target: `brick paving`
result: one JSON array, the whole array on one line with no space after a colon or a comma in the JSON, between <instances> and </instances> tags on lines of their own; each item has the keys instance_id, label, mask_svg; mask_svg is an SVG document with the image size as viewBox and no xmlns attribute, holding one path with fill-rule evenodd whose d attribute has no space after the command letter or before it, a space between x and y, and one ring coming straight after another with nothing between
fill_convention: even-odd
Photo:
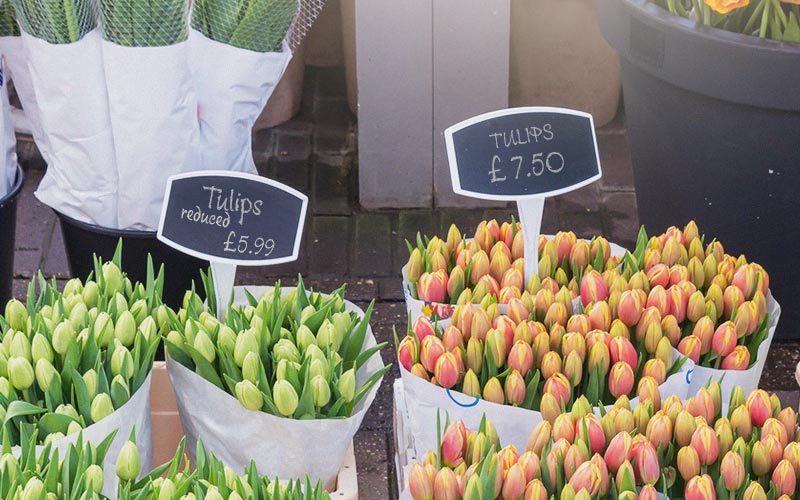
<instances>
[{"instance_id":1,"label":"brick paving","mask_svg":"<svg viewBox=\"0 0 800 500\"><path fill-rule=\"evenodd\" d=\"M356 121L347 106L342 68L308 68L301 114L284 125L254 134L254 156L260 173L309 194L310 212L298 261L280 266L238 269L238 284L269 284L280 278L284 284L293 284L299 272L306 276L306 282L320 290L330 290L348 282L347 297L362 306L374 299L377 303L372 326L379 341L392 341L392 327L404 328L406 318L399 272L407 257L404 239L413 239L418 231L429 234L444 234L452 222L467 231L485 217L506 220L517 213L512 205L504 209L464 209L362 210L358 203ZM542 230L549 233L562 229L574 230L580 238L600 234L626 247L634 244L638 228L632 168L622 112L617 119L597 132L604 179L588 188L547 200ZM32 142L22 139L17 147L27 178L19 204L15 259L14 294L23 297L29 280L39 268L47 276L62 280L69 277L61 233L53 212L32 196L45 167ZM396 368L387 376L355 440L360 499L394 498L398 488L394 483L391 382L400 375ZM773 344L761 386L778 392L787 404L798 405L798 391L792 374L800 356L797 342ZM386 362L393 362L394 351L391 347L382 354Z\"/></svg>"}]
</instances>

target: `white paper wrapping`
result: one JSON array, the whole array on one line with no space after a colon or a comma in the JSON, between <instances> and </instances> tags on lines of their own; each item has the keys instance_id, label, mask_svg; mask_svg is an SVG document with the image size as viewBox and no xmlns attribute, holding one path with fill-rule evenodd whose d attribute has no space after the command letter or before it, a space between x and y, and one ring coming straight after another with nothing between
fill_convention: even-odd
<instances>
[{"instance_id":1,"label":"white paper wrapping","mask_svg":"<svg viewBox=\"0 0 800 500\"><path fill-rule=\"evenodd\" d=\"M140 456L141 471L140 477L147 475L153 468L152 457L152 432L150 408L150 389L152 374L148 374L143 384L132 396L127 403L99 422L89 426L82 431L84 442L90 442L94 445L98 445L117 429L118 431L107 452L104 462L104 483L102 494L113 500L117 498L117 489L119 482L116 472L116 466L117 458L123 446L128 439L135 425L137 446ZM59 451L59 456L62 460L69 446L77 441L79 434L75 433L53 443L51 449ZM20 447L15 447L13 451L17 457L20 453ZM37 446L37 453L43 451L44 446Z\"/></svg>"},{"instance_id":2,"label":"white paper wrapping","mask_svg":"<svg viewBox=\"0 0 800 500\"><path fill-rule=\"evenodd\" d=\"M756 362L749 369L740 371L715 369L702 366L694 366L692 371L687 376L688 391L689 395L693 395L710 380L719 380L721 387L721 398L723 405L723 414L727 411L732 391L737 386L741 386L746 395L757 388L764 368L780 315L781 308L770 292L767 298L767 307L770 316L767 335L757 351Z\"/></svg>"},{"instance_id":3,"label":"white paper wrapping","mask_svg":"<svg viewBox=\"0 0 800 500\"><path fill-rule=\"evenodd\" d=\"M14 37L0 37L0 51L3 55L4 63L4 78L13 80L16 92L24 110L24 116L39 150L46 163L49 163L49 151L46 140L41 127L38 105L33 88L26 54L21 36Z\"/></svg>"},{"instance_id":4,"label":"white paper wrapping","mask_svg":"<svg viewBox=\"0 0 800 500\"><path fill-rule=\"evenodd\" d=\"M443 323L442 320L451 318L454 312L456 306L448 304L428 302L413 298L410 291L415 288L406 277L406 265L401 270L403 281L403 290L407 309L411 316L412 323L421 316L425 316L432 321L438 320L441 325L447 326L450 323ZM613 256L625 256L626 249L616 244L609 242L612 257ZM499 309L502 315L507 312L507 306L503 304L499 304ZM549 239L554 236L548 235Z\"/></svg>"},{"instance_id":5,"label":"white paper wrapping","mask_svg":"<svg viewBox=\"0 0 800 500\"><path fill-rule=\"evenodd\" d=\"M23 43L28 60L32 85L37 101L48 105L38 109L41 126L47 137L46 145L50 152L48 169L35 194L44 203L58 211L75 219L105 227L117 227L117 177L101 51L101 34L96 28L77 43L54 45L22 32Z\"/></svg>"},{"instance_id":6,"label":"white paper wrapping","mask_svg":"<svg viewBox=\"0 0 800 500\"><path fill-rule=\"evenodd\" d=\"M256 169L252 154L252 127L275 89L293 56L287 42L283 43L281 52L261 53L235 47L209 39L196 30L191 30L189 40L189 56L191 70L199 104L198 116L200 121L201 158L199 170L227 170L256 173Z\"/></svg>"},{"instance_id":7,"label":"white paper wrapping","mask_svg":"<svg viewBox=\"0 0 800 500\"><path fill-rule=\"evenodd\" d=\"M493 423L503 446L513 444L520 450L524 450L530 434L543 419L540 412L491 402L437 386L419 377L413 375L402 366L400 367L405 404L407 408L413 442L412 450L415 456L420 457L430 450L435 450L437 445L437 434L436 423L437 413L441 412L442 422L447 413L451 421L462 420L468 428L477 429L483 416ZM674 394L682 400L687 398L686 372L682 371L671 375L658 389L662 399ZM638 398L632 398L630 402L632 409L638 404ZM692 361L688 359L684 369L691 369Z\"/></svg>"},{"instance_id":8,"label":"white paper wrapping","mask_svg":"<svg viewBox=\"0 0 800 500\"><path fill-rule=\"evenodd\" d=\"M234 396L227 393L167 356L167 370L174 388L183 429L187 439L187 449L194 454L198 437L202 438L206 448L239 474L253 459L261 474L286 479L301 477L308 473L313 483L320 478L330 492L335 485L337 474L344 460L349 446L380 386L380 381L374 385L367 395L356 407L351 417L344 419L296 420L245 409ZM384 367L379 356L375 355L357 372L357 386L361 386L372 374ZM256 298L273 287L247 287ZM365 342L366 349L377 344L370 327ZM349 301L345 301L347 309L363 316L363 311ZM235 289L235 300L240 303L244 299L242 286ZM292 288L281 288L285 295Z\"/></svg>"},{"instance_id":9,"label":"white paper wrapping","mask_svg":"<svg viewBox=\"0 0 800 500\"><path fill-rule=\"evenodd\" d=\"M14 184L17 170L16 142L14 128L11 118L11 113L8 95L8 88L7 76L3 70L5 69L2 62L4 59L4 53L1 46L0 49L0 91L0 200L6 197Z\"/></svg>"},{"instance_id":10,"label":"white paper wrapping","mask_svg":"<svg viewBox=\"0 0 800 500\"><path fill-rule=\"evenodd\" d=\"M119 199L117 208L119 229L155 230L158 226L167 178L172 175L195 170L199 166L198 139L197 102L188 65L188 42L162 47L123 47L107 41L102 41L102 56L105 72L118 173Z\"/></svg>"}]
</instances>

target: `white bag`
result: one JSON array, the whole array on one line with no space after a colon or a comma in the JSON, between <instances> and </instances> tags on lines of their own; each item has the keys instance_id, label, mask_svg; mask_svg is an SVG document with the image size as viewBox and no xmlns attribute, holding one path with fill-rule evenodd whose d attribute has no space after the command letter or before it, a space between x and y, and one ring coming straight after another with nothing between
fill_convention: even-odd
<instances>
[{"instance_id":1,"label":"white bag","mask_svg":"<svg viewBox=\"0 0 800 500\"><path fill-rule=\"evenodd\" d=\"M189 40L189 51L190 65L199 105L201 160L197 169L208 170L229 170L256 174L256 169L252 154L252 128L280 80L293 56L287 42L283 43L281 52L260 53L211 40L196 30L191 30Z\"/></svg>"},{"instance_id":2,"label":"white bag","mask_svg":"<svg viewBox=\"0 0 800 500\"><path fill-rule=\"evenodd\" d=\"M427 451L437 449L437 434L436 423L437 413L441 414L442 422L447 413L451 421L462 420L468 428L477 429L483 416L493 423L502 445L514 444L518 450L524 450L530 434L543 419L541 412L512 406L493 403L452 390L442 388L413 375L401 366L400 370L403 383L405 405L408 411L415 456L422 457ZM675 393L681 400L687 399L686 371L691 370L693 363L688 359L681 371L674 374L658 387L662 400ZM638 403L638 398L631 398L630 403L633 409ZM599 414L599 409L595 409L595 413Z\"/></svg>"},{"instance_id":3,"label":"white bag","mask_svg":"<svg viewBox=\"0 0 800 500\"><path fill-rule=\"evenodd\" d=\"M741 386L747 395L757 388L765 365L780 315L781 308L770 292L767 298L767 308L770 315L767 334L758 349L755 363L748 370L723 370L700 366L695 366L689 375L687 381L689 395L693 395L708 382L718 380L721 385L721 398L723 405L723 413L727 412L732 391L737 386Z\"/></svg>"},{"instance_id":4,"label":"white bag","mask_svg":"<svg viewBox=\"0 0 800 500\"><path fill-rule=\"evenodd\" d=\"M5 62L4 69L4 78L13 80L15 89L24 111L24 115L28 122L35 142L45 162L49 164L49 149L47 145L47 139L42 130L39 115L39 111L31 80L30 72L21 36L0 37L0 52Z\"/></svg>"},{"instance_id":5,"label":"white bag","mask_svg":"<svg viewBox=\"0 0 800 500\"><path fill-rule=\"evenodd\" d=\"M354 436L377 393L380 383L376 383L356 407L351 417L343 419L296 420L248 410L234 397L167 356L167 370L174 388L188 451L194 456L198 436L209 451L240 474L253 459L260 473L283 479L298 478L308 474L314 483L319 478L330 492L335 485L336 477ZM384 367L379 355L374 355L357 373L357 386L361 386L371 375ZM249 291L257 298L273 287L248 287ZM365 349L377 344L372 330L368 327ZM349 301L345 301L347 310L363 316L363 311ZM244 299L242 287L237 287L235 300L240 304ZM292 288L281 288L284 294L289 293Z\"/></svg>"},{"instance_id":6,"label":"white bag","mask_svg":"<svg viewBox=\"0 0 800 500\"><path fill-rule=\"evenodd\" d=\"M0 200L7 196L14 185L17 172L16 142L14 128L11 119L10 105L8 98L8 93L4 61L4 53L0 46Z\"/></svg>"},{"instance_id":7,"label":"white bag","mask_svg":"<svg viewBox=\"0 0 800 500\"><path fill-rule=\"evenodd\" d=\"M37 108L42 130L46 136L44 143L51 152L46 173L35 194L43 203L72 218L105 227L117 228L117 176L101 50L101 37L99 29L94 29L78 42L60 45L46 42L23 32L22 37L30 71L31 82L37 101L48 105Z\"/></svg>"},{"instance_id":8,"label":"white bag","mask_svg":"<svg viewBox=\"0 0 800 500\"><path fill-rule=\"evenodd\" d=\"M125 47L103 40L102 50L118 174L119 198L117 209L119 229L155 230L158 226L167 178L172 175L196 170L199 166L197 104L188 64L188 42L160 47Z\"/></svg>"},{"instance_id":9,"label":"white bag","mask_svg":"<svg viewBox=\"0 0 800 500\"><path fill-rule=\"evenodd\" d=\"M153 451L150 406L150 390L152 374L151 372L140 387L124 405L100 421L83 429L82 434L84 442L89 442L97 446L113 432L118 430L106 454L103 467L104 471L104 482L102 494L111 499L116 499L119 480L116 474L116 462L123 445L127 442L134 425L136 432L136 442L140 457L140 478L153 470L152 455ZM76 442L80 434L76 433L67 436L53 443L52 450L58 450L60 459L64 458L67 448ZM21 452L20 447L15 447L13 452L18 457ZM43 451L44 446L37 446L37 453Z\"/></svg>"}]
</instances>

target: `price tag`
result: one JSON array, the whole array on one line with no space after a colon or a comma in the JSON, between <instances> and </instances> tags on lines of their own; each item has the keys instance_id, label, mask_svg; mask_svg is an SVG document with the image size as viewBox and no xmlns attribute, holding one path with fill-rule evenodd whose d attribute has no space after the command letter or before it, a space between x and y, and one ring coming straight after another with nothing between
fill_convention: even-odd
<instances>
[{"instance_id":1,"label":"price tag","mask_svg":"<svg viewBox=\"0 0 800 500\"><path fill-rule=\"evenodd\" d=\"M539 107L525 107L497 111L477 116L452 126L444 132L454 193L489 200L517 200L525 242L525 276L526 284L538 267L538 238L545 198L575 190L600 179L602 175L592 115L587 113L561 108Z\"/></svg>"},{"instance_id":2,"label":"price tag","mask_svg":"<svg viewBox=\"0 0 800 500\"><path fill-rule=\"evenodd\" d=\"M259 176L227 171L202 171L171 176L168 180L157 236L164 243L190 255L210 261L218 300L218 312L222 314L231 295L237 265L257 266L278 264L297 260L307 210L308 198L303 194L285 185Z\"/></svg>"}]
</instances>

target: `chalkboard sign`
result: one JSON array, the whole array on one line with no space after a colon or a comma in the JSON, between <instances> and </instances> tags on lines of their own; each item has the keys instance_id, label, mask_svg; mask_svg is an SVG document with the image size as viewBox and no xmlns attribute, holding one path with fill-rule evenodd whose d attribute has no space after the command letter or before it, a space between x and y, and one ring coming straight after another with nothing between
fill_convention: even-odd
<instances>
[{"instance_id":1,"label":"chalkboard sign","mask_svg":"<svg viewBox=\"0 0 800 500\"><path fill-rule=\"evenodd\" d=\"M446 129L445 135L454 192L471 197L495 200L517 200L522 198L551 196L567 192L591 183L602 176L591 114L568 109L541 107L527 107L497 111L472 118Z\"/></svg>"},{"instance_id":2,"label":"chalkboard sign","mask_svg":"<svg viewBox=\"0 0 800 500\"><path fill-rule=\"evenodd\" d=\"M169 177L158 233L158 239L188 254L215 262L245 265L270 265L297 260L308 200L305 195L283 184L257 176L227 171L202 171Z\"/></svg>"}]
</instances>

